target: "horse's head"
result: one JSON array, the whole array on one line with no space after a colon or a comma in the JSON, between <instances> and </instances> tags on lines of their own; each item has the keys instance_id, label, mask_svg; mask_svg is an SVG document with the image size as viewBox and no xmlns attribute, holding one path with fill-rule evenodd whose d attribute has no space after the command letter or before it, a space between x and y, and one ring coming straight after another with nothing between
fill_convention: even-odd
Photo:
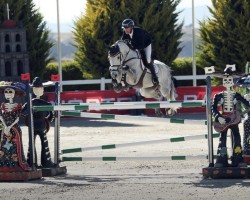
<instances>
[{"instance_id":1,"label":"horse's head","mask_svg":"<svg viewBox=\"0 0 250 200\"><path fill-rule=\"evenodd\" d=\"M117 77L121 72L122 67L126 61L127 57L128 58L130 50L129 46L127 45L125 41L121 40L118 40L117 42L110 47L109 48L109 53L108 57L110 64L110 68L109 68L111 76L114 79L118 78Z\"/></svg>"},{"instance_id":2,"label":"horse's head","mask_svg":"<svg viewBox=\"0 0 250 200\"><path fill-rule=\"evenodd\" d=\"M110 67L109 68L111 77L115 80L119 73L119 70L122 66L122 58L121 60L122 55L120 51L120 49L118 45L119 44L115 44L110 47L109 48L108 58L110 63Z\"/></svg>"}]
</instances>

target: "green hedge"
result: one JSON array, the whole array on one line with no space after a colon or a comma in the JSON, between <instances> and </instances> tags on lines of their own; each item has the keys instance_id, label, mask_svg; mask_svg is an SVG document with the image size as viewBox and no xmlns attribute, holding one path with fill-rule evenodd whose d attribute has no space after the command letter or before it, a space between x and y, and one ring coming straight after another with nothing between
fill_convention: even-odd
<instances>
[{"instance_id":1,"label":"green hedge","mask_svg":"<svg viewBox=\"0 0 250 200\"><path fill-rule=\"evenodd\" d=\"M85 80L83 77L82 72L79 66L78 66L76 62L70 61L64 61L66 62L62 62L62 76L63 80ZM172 63L171 68L173 70L172 74L175 76L182 75L192 75L192 58L178 58ZM100 90L100 85L98 84L95 84L91 85L75 85L63 86L63 91L87 90ZM51 73L52 74L59 74L58 69L58 63L54 62L48 64L45 70L44 74L42 78L44 80L50 80ZM192 86L193 82L194 81L190 80L188 81L177 81L177 85L180 86ZM197 70L197 74L200 75L204 75L204 68L199 65L199 61L198 60L196 64ZM196 85L204 85L206 84L204 80L198 80ZM54 89L47 88L46 91L51 91ZM106 88L111 89L113 88L110 86L106 86Z\"/></svg>"},{"instance_id":2,"label":"green hedge","mask_svg":"<svg viewBox=\"0 0 250 200\"><path fill-rule=\"evenodd\" d=\"M172 63L171 68L173 70L172 74L175 76L188 75L192 75L192 58L178 58ZM199 65L199 61L196 61L196 71L197 75L203 75L205 74L204 67ZM192 80L188 80L180 81L181 80L177 81L178 86L191 86L193 85L193 81ZM206 84L205 80L197 80L197 85L204 85Z\"/></svg>"},{"instance_id":3,"label":"green hedge","mask_svg":"<svg viewBox=\"0 0 250 200\"><path fill-rule=\"evenodd\" d=\"M62 79L65 80L84 80L82 73L82 72L76 62L70 61L66 61L61 63L62 73ZM67 91L84 90L99 90L100 88L101 87L97 84L98 85L71 85L63 86L63 91ZM51 73L52 74L59 74L58 69L58 63L54 62L50 62L46 67L46 70L42 78L44 79L42 80L50 80ZM51 90L52 91L54 89L48 89L47 91Z\"/></svg>"}]
</instances>

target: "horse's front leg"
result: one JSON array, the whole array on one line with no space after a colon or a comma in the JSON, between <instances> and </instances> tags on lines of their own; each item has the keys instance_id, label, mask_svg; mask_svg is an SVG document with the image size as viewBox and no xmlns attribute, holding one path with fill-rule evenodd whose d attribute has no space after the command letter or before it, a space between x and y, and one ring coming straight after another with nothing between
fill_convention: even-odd
<instances>
[{"instance_id":1,"label":"horse's front leg","mask_svg":"<svg viewBox=\"0 0 250 200\"><path fill-rule=\"evenodd\" d=\"M120 84L122 83L118 83L116 79L112 79L112 82L113 88L116 93L120 93L123 89L122 85Z\"/></svg>"}]
</instances>

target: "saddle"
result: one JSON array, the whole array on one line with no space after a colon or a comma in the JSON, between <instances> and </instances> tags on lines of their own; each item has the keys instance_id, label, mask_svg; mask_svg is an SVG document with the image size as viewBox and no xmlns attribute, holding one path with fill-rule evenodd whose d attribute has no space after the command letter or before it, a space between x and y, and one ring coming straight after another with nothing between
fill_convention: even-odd
<instances>
[{"instance_id":1,"label":"saddle","mask_svg":"<svg viewBox=\"0 0 250 200\"><path fill-rule=\"evenodd\" d=\"M151 73L150 67L147 61L146 56L144 50L139 50L139 52L141 56L142 62L144 66L147 70L148 73ZM158 68L154 63L154 69L157 74L158 72ZM154 62L153 58L152 61L153 62Z\"/></svg>"}]
</instances>

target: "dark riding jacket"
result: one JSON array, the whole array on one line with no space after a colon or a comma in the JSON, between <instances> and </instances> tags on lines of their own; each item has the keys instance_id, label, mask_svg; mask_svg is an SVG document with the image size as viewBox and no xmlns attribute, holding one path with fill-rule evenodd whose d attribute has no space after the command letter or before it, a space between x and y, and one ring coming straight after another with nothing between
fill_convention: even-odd
<instances>
[{"instance_id":1,"label":"dark riding jacket","mask_svg":"<svg viewBox=\"0 0 250 200\"><path fill-rule=\"evenodd\" d=\"M145 48L149 45L151 44L151 36L148 32L144 30L139 27L134 27L133 30L133 34L131 39L130 35L125 33L125 31L123 31L122 40L129 40L133 49L136 49L141 50Z\"/></svg>"}]
</instances>

